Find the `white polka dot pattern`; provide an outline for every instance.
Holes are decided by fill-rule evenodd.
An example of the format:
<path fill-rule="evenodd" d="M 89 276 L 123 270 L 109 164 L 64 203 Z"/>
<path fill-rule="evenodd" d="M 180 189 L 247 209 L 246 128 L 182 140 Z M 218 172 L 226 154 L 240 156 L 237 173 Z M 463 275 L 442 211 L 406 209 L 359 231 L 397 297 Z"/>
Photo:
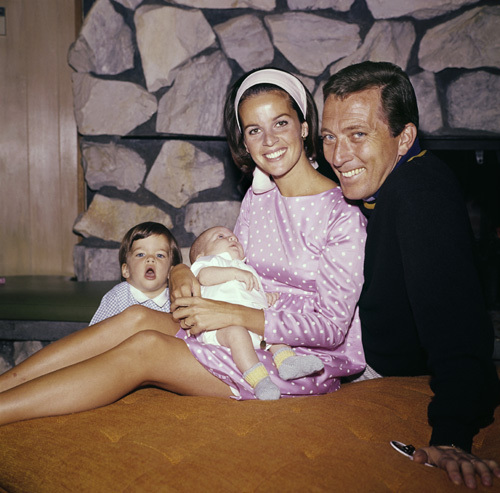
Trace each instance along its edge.
<path fill-rule="evenodd" d="M 346 203 L 339 187 L 314 196 L 294 197 L 283 197 L 276 188 L 266 193 L 255 195 L 250 189 L 243 200 L 238 220 L 234 231 L 244 246 L 248 262 L 259 273 L 265 292 L 280 292 L 280 297 L 274 306 L 265 310 L 265 337 L 268 343 L 285 343 L 295 347 L 297 354 L 314 354 L 322 359 L 326 370 L 318 376 L 285 382 L 275 376 L 273 380 L 280 388 L 283 395 L 319 394 L 338 390 L 339 377 L 359 372 L 365 365 L 361 341 L 361 328 L 356 306 L 363 282 L 363 264 L 366 221 L 359 209 Z M 199 360 L 212 372 L 238 390 L 242 398 L 254 398 L 252 390 L 231 376 L 231 372 L 240 375 L 235 366 L 223 369 L 207 363 L 204 357 L 199 357 L 191 347 Z M 257 352 L 270 373 L 273 369 L 272 358 L 263 359 L 264 351 Z M 223 351 L 227 348 L 216 348 Z"/>

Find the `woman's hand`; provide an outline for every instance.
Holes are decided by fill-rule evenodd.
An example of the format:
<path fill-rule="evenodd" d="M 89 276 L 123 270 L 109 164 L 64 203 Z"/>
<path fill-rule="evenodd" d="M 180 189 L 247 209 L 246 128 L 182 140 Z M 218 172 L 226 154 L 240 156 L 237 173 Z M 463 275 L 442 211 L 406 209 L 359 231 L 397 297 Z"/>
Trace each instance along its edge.
<path fill-rule="evenodd" d="M 188 266 L 184 264 L 179 264 L 171 268 L 169 279 L 169 288 L 171 300 L 173 304 L 177 298 L 192 296 L 201 296 L 200 285 L 198 281 Z"/>
<path fill-rule="evenodd" d="M 413 460 L 418 463 L 422 463 L 428 462 L 446 471 L 450 480 L 455 484 L 459 485 L 465 482 L 466 486 L 472 489 L 477 488 L 475 474 L 479 475 L 484 486 L 491 486 L 493 482 L 493 475 L 500 479 L 500 467 L 494 460 L 483 460 L 456 447 L 446 446 L 431 446 L 421 448 L 415 451 L 413 455 Z"/>
<path fill-rule="evenodd" d="M 243 326 L 253 332 L 263 335 L 264 331 L 265 319 L 263 310 L 245 307 L 245 306 L 218 301 L 210 300 L 195 296 L 184 297 L 176 298 L 171 306 L 172 314 L 175 320 L 181 321 L 181 328 L 189 330 L 192 335 L 196 335 L 204 331 L 215 330 L 234 325 Z"/>

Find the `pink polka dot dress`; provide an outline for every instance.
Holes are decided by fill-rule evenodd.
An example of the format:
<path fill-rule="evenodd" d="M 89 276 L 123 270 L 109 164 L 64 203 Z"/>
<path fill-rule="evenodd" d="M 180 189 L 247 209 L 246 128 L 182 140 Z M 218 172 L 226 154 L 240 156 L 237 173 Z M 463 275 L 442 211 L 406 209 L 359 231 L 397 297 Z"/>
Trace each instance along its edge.
<path fill-rule="evenodd" d="M 280 387 L 282 397 L 325 394 L 340 388 L 340 377 L 356 374 L 365 367 L 358 310 L 356 306 L 363 283 L 363 265 L 366 221 L 358 208 L 347 204 L 339 187 L 313 196 L 283 197 L 277 188 L 262 194 L 254 194 L 251 188 L 245 195 L 234 231 L 245 248 L 248 263 L 260 274 L 265 292 L 280 292 L 280 297 L 275 305 L 265 310 L 265 340 L 270 344 L 284 343 L 293 347 L 297 355 L 314 354 L 324 362 L 325 370 L 316 375 L 289 381 L 280 380 L 270 352 L 257 349 L 258 357 L 265 365 L 274 383 Z M 254 392 L 234 363 L 229 348 L 204 344 L 180 331 L 177 337 L 182 337 L 197 360 L 208 370 L 231 387 L 237 399 L 255 399 Z"/>

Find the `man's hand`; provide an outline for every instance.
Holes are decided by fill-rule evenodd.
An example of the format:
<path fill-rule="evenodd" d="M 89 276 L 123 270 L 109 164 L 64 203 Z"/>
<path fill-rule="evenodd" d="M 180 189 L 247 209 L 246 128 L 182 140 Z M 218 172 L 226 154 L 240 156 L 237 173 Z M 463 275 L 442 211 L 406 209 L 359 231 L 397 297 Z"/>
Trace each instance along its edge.
<path fill-rule="evenodd" d="M 493 482 L 493 476 L 500 478 L 500 466 L 494 460 L 483 460 L 456 447 L 446 446 L 432 446 L 420 448 L 413 455 L 413 460 L 418 463 L 422 464 L 428 462 L 446 471 L 450 480 L 455 484 L 459 485 L 465 482 L 466 486 L 470 488 L 475 489 L 477 485 L 475 474 L 479 475 L 484 486 L 491 486 Z"/>

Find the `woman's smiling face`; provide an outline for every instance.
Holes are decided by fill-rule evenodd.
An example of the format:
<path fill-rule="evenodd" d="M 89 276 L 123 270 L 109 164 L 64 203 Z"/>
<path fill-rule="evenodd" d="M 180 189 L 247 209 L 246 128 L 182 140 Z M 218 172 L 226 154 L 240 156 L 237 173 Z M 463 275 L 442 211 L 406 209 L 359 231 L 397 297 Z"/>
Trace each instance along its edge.
<path fill-rule="evenodd" d="M 287 175 L 302 158 L 308 164 L 307 157 L 304 150 L 303 138 L 307 135 L 307 123 L 300 123 L 297 113 L 290 104 L 289 97 L 280 90 L 252 95 L 239 105 L 239 115 L 243 132 L 245 145 L 253 160 L 259 168 L 272 176 L 276 180 Z"/>

